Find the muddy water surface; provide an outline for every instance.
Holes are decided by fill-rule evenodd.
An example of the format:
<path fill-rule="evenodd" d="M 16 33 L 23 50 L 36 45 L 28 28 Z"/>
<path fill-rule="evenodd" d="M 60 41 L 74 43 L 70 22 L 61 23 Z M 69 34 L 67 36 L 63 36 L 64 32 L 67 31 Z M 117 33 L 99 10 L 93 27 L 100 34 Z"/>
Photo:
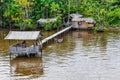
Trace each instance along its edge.
<path fill-rule="evenodd" d="M 64 39 L 63 43 L 59 44 L 53 41 L 48 43 L 46 47 L 44 47 L 43 52 L 43 57 L 41 58 L 31 58 L 21 57 L 23 58 L 17 57 L 10 60 L 9 56 L 8 47 L 8 42 L 4 40 L 3 39 L 7 33 L 7 32 L 2 31 L 0 37 L 0 80 L 120 80 L 120 33 L 112 33 L 114 32 L 108 33 L 97 33 L 82 31 L 71 31 L 65 34 L 63 34 L 64 38 Z M 48 32 L 47 33 L 43 33 L 43 34 L 48 35 L 52 34 Z"/>

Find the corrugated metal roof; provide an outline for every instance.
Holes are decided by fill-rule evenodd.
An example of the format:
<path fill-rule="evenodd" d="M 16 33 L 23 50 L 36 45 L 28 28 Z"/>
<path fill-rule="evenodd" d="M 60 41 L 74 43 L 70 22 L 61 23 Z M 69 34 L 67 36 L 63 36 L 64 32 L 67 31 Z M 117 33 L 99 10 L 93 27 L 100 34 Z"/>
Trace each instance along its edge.
<path fill-rule="evenodd" d="M 41 37 L 40 32 L 41 31 L 10 31 L 6 37 L 4 38 L 7 40 L 36 40 Z"/>

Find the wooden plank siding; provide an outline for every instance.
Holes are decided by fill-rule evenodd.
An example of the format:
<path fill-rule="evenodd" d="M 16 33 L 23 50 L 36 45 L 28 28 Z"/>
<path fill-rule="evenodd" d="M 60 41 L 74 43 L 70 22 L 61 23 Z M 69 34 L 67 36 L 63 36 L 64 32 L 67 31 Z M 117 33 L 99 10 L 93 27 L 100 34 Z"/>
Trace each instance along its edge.
<path fill-rule="evenodd" d="M 28 53 L 26 54 L 35 53 L 39 53 L 40 52 L 39 49 L 40 51 L 40 46 L 32 46 L 24 48 L 20 47 L 18 47 L 10 46 L 9 49 L 10 49 L 10 53 L 16 54 L 16 53 L 20 54 L 24 54 Z"/>

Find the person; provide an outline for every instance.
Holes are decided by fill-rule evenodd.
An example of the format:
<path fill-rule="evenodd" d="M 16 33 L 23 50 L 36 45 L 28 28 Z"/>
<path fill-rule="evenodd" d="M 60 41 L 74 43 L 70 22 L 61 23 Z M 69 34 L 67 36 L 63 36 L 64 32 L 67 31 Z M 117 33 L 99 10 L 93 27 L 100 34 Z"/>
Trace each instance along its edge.
<path fill-rule="evenodd" d="M 21 43 L 17 43 L 13 46 L 20 47 L 21 45 Z"/>
<path fill-rule="evenodd" d="M 34 46 L 38 46 L 39 44 L 38 40 L 37 39 L 34 43 Z"/>
<path fill-rule="evenodd" d="M 22 47 L 26 48 L 28 45 L 26 41 L 24 40 L 22 43 Z"/>
<path fill-rule="evenodd" d="M 78 23 L 79 27 L 81 24 L 79 21 Z"/>
<path fill-rule="evenodd" d="M 23 44 L 27 43 L 26 42 L 25 39 L 22 43 Z"/>

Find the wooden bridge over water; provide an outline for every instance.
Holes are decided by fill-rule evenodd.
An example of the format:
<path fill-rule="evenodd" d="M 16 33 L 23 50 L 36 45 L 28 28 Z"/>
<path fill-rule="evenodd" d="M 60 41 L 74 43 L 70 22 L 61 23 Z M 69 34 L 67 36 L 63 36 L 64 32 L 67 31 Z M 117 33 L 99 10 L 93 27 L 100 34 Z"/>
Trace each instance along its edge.
<path fill-rule="evenodd" d="M 42 40 L 42 44 L 43 44 L 57 36 L 65 32 L 66 31 L 67 31 L 73 27 L 71 26 L 70 26 L 66 28 L 50 36 Z"/>

